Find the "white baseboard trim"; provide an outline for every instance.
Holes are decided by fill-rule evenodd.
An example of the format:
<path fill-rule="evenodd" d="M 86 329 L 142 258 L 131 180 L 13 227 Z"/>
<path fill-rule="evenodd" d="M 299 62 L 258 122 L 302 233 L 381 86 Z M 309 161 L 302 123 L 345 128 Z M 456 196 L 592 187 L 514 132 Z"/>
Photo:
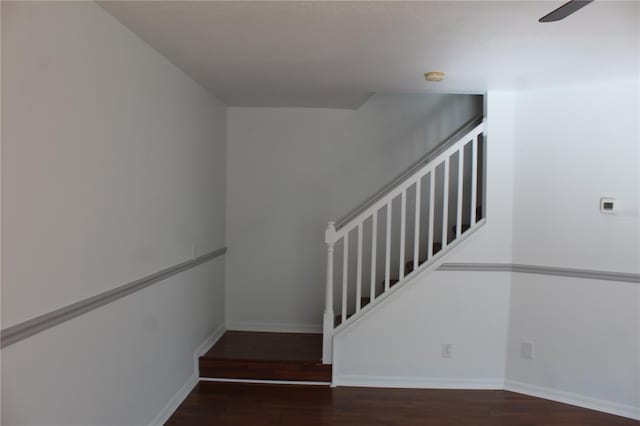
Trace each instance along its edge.
<path fill-rule="evenodd" d="M 185 399 L 198 382 L 197 373 L 194 372 L 187 381 L 170 400 L 167 404 L 150 424 L 150 426 L 160 426 L 164 425 L 179 406 Z"/>
<path fill-rule="evenodd" d="M 219 339 L 225 332 L 224 323 L 212 332 L 198 348 L 194 351 L 194 372 L 188 379 L 184 385 L 180 388 L 152 421 L 149 426 L 163 426 L 183 401 L 184 401 L 191 391 L 199 381 L 199 373 L 198 358 L 207 352 Z"/>
<path fill-rule="evenodd" d="M 201 377 L 198 381 L 211 382 L 241 383 L 248 384 L 269 384 L 302 385 L 325 386 L 329 386 L 332 384 L 329 382 L 305 381 L 294 381 L 272 380 L 245 379 L 221 378 L 215 378 Z"/>
<path fill-rule="evenodd" d="M 640 420 L 640 407 L 633 406 L 590 397 L 570 392 L 530 384 L 506 379 L 504 388 L 505 390 L 545 399 L 589 409 L 590 409 L 629 418 L 636 420 Z"/>
<path fill-rule="evenodd" d="M 199 358 L 211 349 L 216 342 L 222 337 L 226 330 L 225 326 L 224 324 L 219 326 L 216 330 L 214 330 L 196 350 L 194 354 L 194 370 L 199 374 Z"/>
<path fill-rule="evenodd" d="M 242 322 L 227 322 L 226 329 L 230 331 L 244 331 L 267 332 L 294 333 L 322 333 L 322 324 L 299 324 L 277 323 L 264 323 Z"/>
<path fill-rule="evenodd" d="M 333 383 L 336 386 L 375 387 L 390 388 L 409 388 L 432 389 L 465 389 L 488 390 L 503 390 L 505 381 L 501 378 L 441 378 L 419 377 L 389 376 L 347 375 L 335 375 Z"/>

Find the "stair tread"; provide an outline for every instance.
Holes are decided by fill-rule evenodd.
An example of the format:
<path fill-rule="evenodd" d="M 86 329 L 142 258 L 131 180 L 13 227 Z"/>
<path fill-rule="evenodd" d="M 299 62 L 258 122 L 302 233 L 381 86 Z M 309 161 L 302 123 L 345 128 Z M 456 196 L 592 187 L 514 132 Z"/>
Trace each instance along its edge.
<path fill-rule="evenodd" d="M 202 358 L 209 359 L 225 359 L 265 361 L 296 361 L 313 362 L 321 360 L 322 348 L 322 334 L 300 333 L 282 333 L 260 332 L 227 331 Z"/>

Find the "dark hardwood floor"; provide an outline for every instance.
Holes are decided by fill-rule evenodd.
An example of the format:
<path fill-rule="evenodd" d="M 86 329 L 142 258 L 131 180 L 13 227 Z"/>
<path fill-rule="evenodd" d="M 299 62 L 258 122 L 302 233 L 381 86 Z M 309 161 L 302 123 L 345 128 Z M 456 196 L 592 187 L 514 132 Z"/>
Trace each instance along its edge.
<path fill-rule="evenodd" d="M 365 425 L 378 426 L 499 426 L 638 426 L 640 422 L 576 407 L 505 391 L 394 389 L 288 385 L 249 384 L 200 382 L 169 420 L 166 425 L 267 426 Z"/>
<path fill-rule="evenodd" d="M 505 391 L 391 389 L 288 385 L 207 382 L 201 381 L 168 421 L 166 425 L 267 426 L 309 426 L 328 425 L 415 426 L 420 425 L 451 426 L 639 426 L 640 422 L 576 407 Z M 331 381 L 331 366 L 321 364 L 322 335 L 315 334 L 238 332 L 232 331 L 226 333 L 200 360 L 200 377 L 276 380 Z"/>
<path fill-rule="evenodd" d="M 322 334 L 248 332 L 227 331 L 219 341 L 199 360 L 200 372 L 201 377 L 218 378 L 304 381 L 323 382 L 331 382 L 332 365 L 323 365 L 321 361 L 322 345 Z"/>

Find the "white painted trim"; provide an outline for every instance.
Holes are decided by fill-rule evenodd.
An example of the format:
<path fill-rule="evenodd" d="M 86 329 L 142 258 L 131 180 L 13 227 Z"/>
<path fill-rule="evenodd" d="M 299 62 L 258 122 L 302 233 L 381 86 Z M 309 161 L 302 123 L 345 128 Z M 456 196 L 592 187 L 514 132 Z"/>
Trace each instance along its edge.
<path fill-rule="evenodd" d="M 222 337 L 226 330 L 225 325 L 221 325 L 208 336 L 202 344 L 198 347 L 194 353 L 194 369 L 199 375 L 199 357 L 203 356 L 207 352 L 211 349 L 216 342 Z"/>
<path fill-rule="evenodd" d="M 217 382 L 255 384 L 277 384 L 300 385 L 327 386 L 331 386 L 331 382 L 302 381 L 294 381 L 272 380 L 243 379 L 223 378 L 215 378 L 201 377 L 198 381 L 211 382 Z"/>
<path fill-rule="evenodd" d="M 194 370 L 192 375 L 188 378 L 186 382 L 176 393 L 161 410 L 158 414 L 149 424 L 151 426 L 160 426 L 164 425 L 179 406 L 183 402 L 199 381 L 199 365 L 198 361 L 200 356 L 204 355 L 222 336 L 226 330 L 224 325 L 220 325 L 217 329 L 212 332 L 194 352 Z"/>
<path fill-rule="evenodd" d="M 198 382 L 197 374 L 194 372 L 185 383 L 158 414 L 150 424 L 150 426 L 161 426 L 165 424 L 180 405 L 186 398 Z"/>
<path fill-rule="evenodd" d="M 385 388 L 407 388 L 430 389 L 464 389 L 487 390 L 500 390 L 504 389 L 504 382 L 503 378 L 457 378 L 390 376 L 380 376 L 358 375 L 346 374 L 348 375 L 334 375 L 334 384 L 338 386 L 374 387 Z"/>
<path fill-rule="evenodd" d="M 266 332 L 295 333 L 314 333 L 321 334 L 323 330 L 322 324 L 299 324 L 277 323 L 264 323 L 242 322 L 227 322 L 226 329 L 230 331 L 243 331 Z"/>
<path fill-rule="evenodd" d="M 334 336 L 331 336 L 332 342 L 332 372 L 331 387 L 336 387 L 337 385 L 336 380 L 338 376 L 338 372 L 341 371 L 340 365 L 341 363 L 339 358 L 337 355 L 338 351 L 339 339 L 335 339 Z"/>
<path fill-rule="evenodd" d="M 506 380 L 504 390 L 515 392 L 567 404 L 589 409 L 625 417 L 637 420 L 640 420 L 640 407 L 633 406 L 595 398 L 574 393 L 511 380 Z"/>

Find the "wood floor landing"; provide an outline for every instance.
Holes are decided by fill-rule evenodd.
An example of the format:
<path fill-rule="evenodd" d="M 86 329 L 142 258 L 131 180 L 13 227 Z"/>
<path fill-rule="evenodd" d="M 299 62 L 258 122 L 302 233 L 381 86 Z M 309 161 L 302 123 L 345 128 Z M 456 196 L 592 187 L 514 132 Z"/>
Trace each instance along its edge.
<path fill-rule="evenodd" d="M 200 382 L 181 405 L 166 424 L 173 426 L 207 425 L 226 426 L 318 426 L 322 425 L 413 426 L 638 426 L 640 422 L 581 408 L 505 391 L 395 389 L 281 385 Z"/>
<path fill-rule="evenodd" d="M 200 377 L 242 379 L 331 382 L 331 365 L 323 365 L 321 360 L 322 346 L 322 334 L 249 332 L 227 331 L 223 336 L 199 361 Z"/>

